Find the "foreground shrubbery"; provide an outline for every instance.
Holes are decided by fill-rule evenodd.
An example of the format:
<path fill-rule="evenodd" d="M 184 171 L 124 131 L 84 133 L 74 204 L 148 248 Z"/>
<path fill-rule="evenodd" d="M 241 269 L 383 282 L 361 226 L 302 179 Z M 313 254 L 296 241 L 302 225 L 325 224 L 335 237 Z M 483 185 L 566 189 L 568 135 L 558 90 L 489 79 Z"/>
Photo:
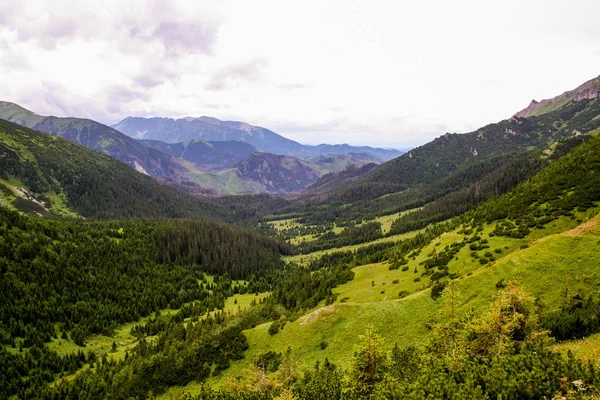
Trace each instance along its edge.
<path fill-rule="evenodd" d="M 382 339 L 369 327 L 357 346 L 351 367 L 347 371 L 330 364 L 327 360 L 301 376 L 294 370 L 292 357 L 288 349 L 279 369 L 273 373 L 258 367 L 248 372 L 246 381 L 231 380 L 222 391 L 217 392 L 207 387 L 196 397 L 185 395 L 184 399 L 334 399 L 416 399 L 433 398 L 456 399 L 535 399 L 548 398 L 591 399 L 600 394 L 600 377 L 592 364 L 555 352 L 547 331 L 541 331 L 534 299 L 526 294 L 516 283 L 510 282 L 497 296 L 487 312 L 477 316 L 470 314 L 458 318 L 453 311 L 454 285 L 450 284 L 443 295 L 449 322 L 434 327 L 434 336 L 429 346 L 422 350 L 413 347 L 401 348 L 397 346 L 387 355 L 382 349 Z"/>

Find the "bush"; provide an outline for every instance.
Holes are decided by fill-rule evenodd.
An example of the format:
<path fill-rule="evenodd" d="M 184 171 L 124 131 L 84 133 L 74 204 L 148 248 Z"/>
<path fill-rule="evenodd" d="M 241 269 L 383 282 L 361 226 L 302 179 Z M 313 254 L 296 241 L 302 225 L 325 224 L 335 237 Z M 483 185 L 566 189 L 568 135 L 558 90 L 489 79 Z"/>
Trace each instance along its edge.
<path fill-rule="evenodd" d="M 259 355 L 255 361 L 254 364 L 260 368 L 264 369 L 265 371 L 272 372 L 276 372 L 281 364 L 284 355 L 280 352 L 269 351 Z"/>
<path fill-rule="evenodd" d="M 435 300 L 440 297 L 443 291 L 448 283 L 446 282 L 442 282 L 436 281 L 432 288 L 431 293 L 431 298 Z"/>
<path fill-rule="evenodd" d="M 274 335 L 278 333 L 282 326 L 282 323 L 278 320 L 274 320 L 276 321 L 273 321 L 268 330 L 268 332 L 270 335 Z"/>

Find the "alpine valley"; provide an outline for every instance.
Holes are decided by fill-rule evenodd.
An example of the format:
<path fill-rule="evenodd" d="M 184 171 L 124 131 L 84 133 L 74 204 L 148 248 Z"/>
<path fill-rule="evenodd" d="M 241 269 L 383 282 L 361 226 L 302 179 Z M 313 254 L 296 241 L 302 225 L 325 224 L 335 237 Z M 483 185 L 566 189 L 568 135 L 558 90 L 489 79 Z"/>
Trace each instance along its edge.
<path fill-rule="evenodd" d="M 86 119 L 39 116 L 13 103 L 0 103 L 0 287 L 0 399 L 312 399 L 597 399 L 600 395 L 600 82 L 599 76 L 554 98 L 535 102 L 506 119 L 467 133 L 448 133 L 405 153 L 395 150 L 343 145 L 305 146 L 261 127 L 207 117 L 174 119 L 130 117 L 111 127 Z"/>

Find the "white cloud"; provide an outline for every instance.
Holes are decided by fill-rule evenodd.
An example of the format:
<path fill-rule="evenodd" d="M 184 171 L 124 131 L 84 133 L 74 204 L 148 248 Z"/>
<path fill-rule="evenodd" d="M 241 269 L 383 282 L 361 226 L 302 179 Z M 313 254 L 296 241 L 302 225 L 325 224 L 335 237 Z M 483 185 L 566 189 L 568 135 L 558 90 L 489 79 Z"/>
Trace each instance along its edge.
<path fill-rule="evenodd" d="M 223 119 L 236 119 L 263 126 L 304 143 L 339 142 L 393 146 L 422 143 L 448 131 L 463 132 L 510 116 L 532 100 L 554 96 L 598 75 L 600 41 L 598 16 L 600 4 L 592 0 L 548 0 L 485 2 L 471 0 L 414 2 L 402 1 L 326 1 L 307 0 L 300 2 L 227 0 L 195 2 L 166 0 L 86 2 L 59 0 L 28 1 L 23 4 L 0 0 L 0 78 L 5 100 L 15 101 L 39 113 L 80 116 L 111 123 L 129 115 L 162 116 L 210 115 Z"/>

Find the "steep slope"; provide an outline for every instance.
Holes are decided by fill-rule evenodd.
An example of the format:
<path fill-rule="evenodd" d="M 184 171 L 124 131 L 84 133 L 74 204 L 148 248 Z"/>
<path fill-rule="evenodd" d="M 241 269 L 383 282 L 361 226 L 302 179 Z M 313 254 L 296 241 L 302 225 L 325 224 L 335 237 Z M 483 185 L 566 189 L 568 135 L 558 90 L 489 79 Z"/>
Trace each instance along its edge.
<path fill-rule="evenodd" d="M 226 141 L 241 140 L 254 146 L 260 151 L 299 156 L 308 154 L 299 143 L 283 137 L 267 129 L 250 125 L 242 122 L 228 121 L 221 121 L 215 118 L 206 117 L 177 119 L 165 118 L 150 118 L 128 117 L 112 127 L 132 138 L 158 140 L 169 143 L 185 142 L 192 139 L 208 141 Z"/>
<path fill-rule="evenodd" d="M 571 102 L 558 109 L 538 117 L 525 118 L 515 117 L 493 124 L 488 125 L 474 132 L 463 134 L 446 134 L 425 145 L 419 147 L 384 165 L 370 178 L 370 182 L 400 183 L 409 186 L 432 182 L 460 169 L 460 168 L 477 161 L 500 155 L 527 151 L 532 148 L 545 147 L 554 141 L 581 133 L 585 133 L 600 127 L 600 105 L 596 99 L 586 99 Z"/>
<path fill-rule="evenodd" d="M 152 178 L 138 172 L 115 159 L 64 139 L 29 129 L 0 119 L 0 196 L 3 204 L 22 211 L 40 214 L 51 213 L 66 215 L 78 214 L 85 217 L 100 218 L 175 217 L 193 217 L 216 216 L 225 217 L 229 214 L 220 207 L 160 184 Z"/>
<path fill-rule="evenodd" d="M 244 142 L 238 140 L 232 141 L 201 141 L 197 139 L 192 139 L 188 141 L 179 143 L 168 143 L 155 140 L 138 140 L 143 144 L 174 156 L 196 164 L 200 166 L 212 166 L 216 168 L 225 168 L 230 167 L 257 151 L 256 147 Z"/>
<path fill-rule="evenodd" d="M 52 116 L 41 116 L 12 103 L 0 102 L 0 118 L 30 128 L 46 133 L 64 138 L 92 149 L 112 156 L 141 172 L 152 176 L 159 177 L 175 178 L 186 171 L 170 156 L 162 152 L 147 147 L 143 145 L 110 127 L 88 119 L 72 118 L 60 118 Z"/>
<path fill-rule="evenodd" d="M 214 221 L 174 220 L 87 221 L 39 218 L 23 215 L 0 206 L 0 332 L 0 399 L 48 398 L 42 394 L 50 389 L 49 384 L 58 378 L 76 372 L 87 360 L 93 364 L 95 355 L 115 355 L 118 346 L 125 356 L 124 345 L 115 335 L 117 324 L 137 322 L 159 310 L 193 307 L 194 312 L 205 314 L 215 308 L 223 309 L 224 298 L 235 292 L 252 290 L 265 275 L 283 267 L 280 255 L 283 248 L 280 243 L 252 232 Z M 114 343 L 110 353 L 88 343 L 100 337 Z M 225 339 L 218 346 L 226 360 L 234 342 Z M 205 371 L 201 363 L 196 362 L 196 377 Z M 107 398 L 96 394 L 88 398 Z M 243 285 L 233 280 L 244 279 Z M 231 335 L 237 341 L 239 335 Z M 62 333 L 59 338 L 56 328 Z"/>
<path fill-rule="evenodd" d="M 316 182 L 303 191 L 303 197 L 313 197 L 318 194 L 330 192 L 342 186 L 350 184 L 361 180 L 371 172 L 377 168 L 377 164 L 369 163 L 362 166 L 352 165 L 342 171 L 332 172 L 323 176 Z"/>

